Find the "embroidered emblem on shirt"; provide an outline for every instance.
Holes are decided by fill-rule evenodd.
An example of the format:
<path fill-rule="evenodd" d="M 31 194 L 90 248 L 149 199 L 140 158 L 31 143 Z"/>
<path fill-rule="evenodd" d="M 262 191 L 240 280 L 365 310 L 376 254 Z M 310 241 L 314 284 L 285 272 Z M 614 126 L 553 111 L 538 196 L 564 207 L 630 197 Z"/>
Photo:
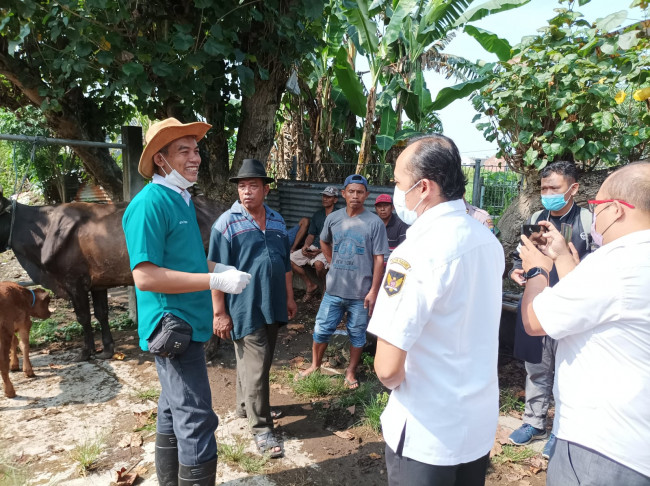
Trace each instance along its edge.
<path fill-rule="evenodd" d="M 411 266 L 408 262 L 401 258 L 397 257 L 389 259 L 389 263 L 394 263 L 399 265 L 403 267 L 404 269 L 408 270 L 412 267 Z"/>
<path fill-rule="evenodd" d="M 397 294 L 401 291 L 405 278 L 405 273 L 396 272 L 395 270 L 389 270 L 386 275 L 385 281 L 383 287 L 386 292 L 388 296 L 393 296 Z"/>
<path fill-rule="evenodd" d="M 186 220 L 180 220 L 179 223 L 179 225 L 186 224 L 188 224 L 188 221 Z"/>

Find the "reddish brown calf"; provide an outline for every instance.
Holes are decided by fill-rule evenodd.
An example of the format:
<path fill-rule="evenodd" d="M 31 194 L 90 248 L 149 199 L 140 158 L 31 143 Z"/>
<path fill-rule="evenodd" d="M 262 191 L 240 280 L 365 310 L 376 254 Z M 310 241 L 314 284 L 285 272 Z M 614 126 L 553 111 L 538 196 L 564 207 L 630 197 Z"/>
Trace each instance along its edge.
<path fill-rule="evenodd" d="M 31 316 L 44 319 L 50 317 L 51 313 L 48 308 L 50 300 L 49 292 L 42 289 L 30 290 L 12 282 L 0 282 L 0 374 L 3 381 L 5 397 L 12 398 L 17 395 L 9 378 L 9 369 L 15 371 L 19 369 L 19 363 L 16 351 L 17 340 L 16 333 L 19 334 L 21 351 L 23 355 L 23 370 L 26 376 L 35 377 L 29 357 L 29 333 L 32 325 Z"/>

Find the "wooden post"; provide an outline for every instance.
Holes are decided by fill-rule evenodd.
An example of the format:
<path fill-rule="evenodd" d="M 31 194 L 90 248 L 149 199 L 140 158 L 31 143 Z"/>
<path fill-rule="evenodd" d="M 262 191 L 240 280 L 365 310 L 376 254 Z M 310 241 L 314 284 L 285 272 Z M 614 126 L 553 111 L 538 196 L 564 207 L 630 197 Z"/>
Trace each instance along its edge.
<path fill-rule="evenodd" d="M 142 128 L 138 126 L 123 126 L 121 131 L 122 141 L 126 146 L 122 153 L 123 171 L 123 193 L 124 201 L 129 202 L 145 185 L 145 181 L 138 171 L 139 160 L 143 149 L 143 143 Z M 138 323 L 135 287 L 128 287 L 127 291 L 129 302 L 129 316 L 136 324 Z"/>
<path fill-rule="evenodd" d="M 481 174 L 480 176 L 481 168 L 481 159 L 476 158 L 475 161 L 475 169 L 473 181 L 473 187 L 472 202 L 471 204 L 477 207 L 481 207 Z"/>

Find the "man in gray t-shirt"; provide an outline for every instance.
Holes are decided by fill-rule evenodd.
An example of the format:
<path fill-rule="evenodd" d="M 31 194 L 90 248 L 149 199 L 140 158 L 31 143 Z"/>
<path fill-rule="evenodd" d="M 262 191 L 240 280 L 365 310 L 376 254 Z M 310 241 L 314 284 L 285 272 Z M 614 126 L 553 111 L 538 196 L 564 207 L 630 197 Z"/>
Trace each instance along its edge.
<path fill-rule="evenodd" d="M 346 201 L 346 207 L 328 215 L 320 236 L 322 252 L 331 264 L 326 283 L 327 290 L 324 295 L 316 318 L 313 340 L 311 367 L 298 374 L 297 379 L 304 377 L 319 369 L 329 340 L 347 310 L 347 330 L 351 342 L 350 355 L 350 362 L 345 375 L 346 388 L 357 389 L 359 384 L 355 374 L 365 342 L 368 319 L 372 314 L 383 274 L 384 255 L 389 253 L 387 236 L 385 226 L 379 217 L 364 208 L 364 202 L 368 196 L 367 181 L 363 176 L 355 174 L 347 177 L 344 184 L 343 195 Z"/>

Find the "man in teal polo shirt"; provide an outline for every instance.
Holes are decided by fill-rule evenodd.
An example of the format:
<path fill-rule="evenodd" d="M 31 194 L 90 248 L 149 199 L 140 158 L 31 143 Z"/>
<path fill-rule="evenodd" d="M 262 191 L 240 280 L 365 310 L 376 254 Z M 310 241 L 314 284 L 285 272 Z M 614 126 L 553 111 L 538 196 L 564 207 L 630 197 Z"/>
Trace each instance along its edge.
<path fill-rule="evenodd" d="M 155 463 L 160 486 L 184 485 L 211 486 L 216 483 L 217 449 L 214 434 L 219 421 L 213 410 L 203 345 L 212 335 L 212 307 L 209 289 L 239 294 L 250 280 L 250 275 L 227 266 L 207 262 L 193 204 L 186 189 L 196 182 L 201 161 L 197 144 L 211 126 L 201 122 L 184 124 L 173 118 L 152 124 L 146 135 L 147 143 L 140 160 L 138 169 L 141 175 L 152 180 L 130 203 L 123 218 L 123 226 L 136 290 L 138 309 L 138 330 L 141 348 L 147 352 L 151 343 L 163 341 L 169 328 L 167 322 L 180 318 L 191 327 L 191 339 L 183 353 L 163 351 L 154 357 L 161 386 L 158 408 Z"/>
<path fill-rule="evenodd" d="M 282 444 L 274 434 L 269 392 L 269 374 L 279 326 L 286 324 L 296 313 L 296 306 L 293 295 L 292 276 L 289 254 L 290 250 L 285 223 L 281 215 L 264 204 L 264 199 L 269 190 L 269 184 L 273 179 L 267 177 L 263 164 L 256 159 L 245 159 L 236 177 L 229 178 L 237 184 L 239 199 L 231 208 L 220 216 L 213 226 L 207 260 L 236 266 L 254 276 L 251 283 L 242 294 L 225 296 L 222 291 L 213 291 L 214 323 L 215 334 L 224 339 L 234 339 L 237 365 L 236 414 L 241 417 L 247 417 L 259 452 L 274 458 L 283 456 Z"/>

